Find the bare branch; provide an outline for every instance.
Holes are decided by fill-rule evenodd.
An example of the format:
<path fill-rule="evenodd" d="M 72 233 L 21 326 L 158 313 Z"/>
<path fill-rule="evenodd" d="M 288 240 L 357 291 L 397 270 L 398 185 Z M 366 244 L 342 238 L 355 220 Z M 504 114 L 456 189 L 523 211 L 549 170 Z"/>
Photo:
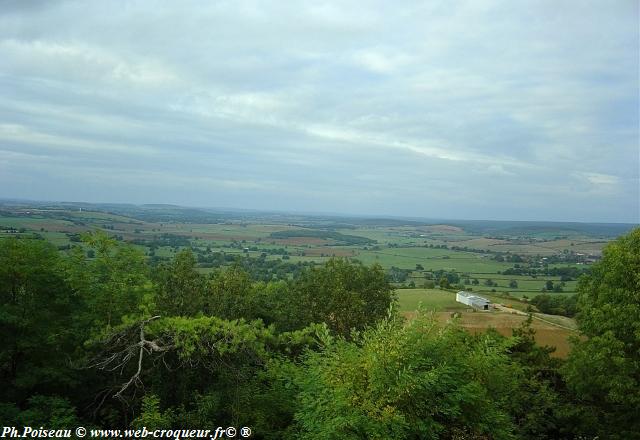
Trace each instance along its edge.
<path fill-rule="evenodd" d="M 110 336 L 105 342 L 108 351 L 114 350 L 114 352 L 101 359 L 96 360 L 87 367 L 90 368 L 95 368 L 107 371 L 115 371 L 120 370 L 120 374 L 123 374 L 124 369 L 128 366 L 131 360 L 137 355 L 137 367 L 135 373 L 126 381 L 113 396 L 123 400 L 123 393 L 133 385 L 138 386 L 142 385 L 141 377 L 143 370 L 143 363 L 145 354 L 150 355 L 153 353 L 164 353 L 172 349 L 173 345 L 164 345 L 160 342 L 156 340 L 147 340 L 145 336 L 145 326 L 152 321 L 160 318 L 162 316 L 157 315 L 141 321 L 136 324 Z M 134 337 L 136 328 L 138 331 L 138 335 Z M 136 342 L 131 342 L 133 338 Z"/>

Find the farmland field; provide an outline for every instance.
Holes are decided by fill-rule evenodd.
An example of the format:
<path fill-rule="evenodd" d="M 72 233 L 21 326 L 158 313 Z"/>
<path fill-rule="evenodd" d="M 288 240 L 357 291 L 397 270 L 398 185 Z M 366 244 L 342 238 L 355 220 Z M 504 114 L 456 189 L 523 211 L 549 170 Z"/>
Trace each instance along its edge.
<path fill-rule="evenodd" d="M 314 264 L 326 262 L 331 257 L 351 258 L 368 265 L 377 264 L 390 273 L 393 286 L 400 288 L 431 288 L 440 284 L 444 277 L 452 287 L 517 298 L 530 298 L 546 290 L 559 295 L 574 294 L 578 276 L 600 258 L 603 245 L 634 225 L 555 224 L 511 222 L 427 221 L 392 219 L 358 219 L 337 217 L 266 213 L 227 212 L 170 206 L 145 205 L 141 206 L 128 205 L 50 204 L 0 202 L 0 237 L 17 236 L 46 239 L 62 250 L 81 244 L 81 233 L 101 230 L 118 240 L 134 243 L 156 262 L 170 259 L 183 248 L 192 248 L 207 271 L 243 258 L 291 264 Z M 424 295 L 410 289 L 402 294 L 409 301 Z M 216 262 L 212 264 L 211 255 L 218 255 Z M 439 291 L 429 291 L 437 298 Z"/>
<path fill-rule="evenodd" d="M 403 289 L 397 291 L 398 299 L 398 304 L 400 312 L 413 312 L 422 306 L 425 310 L 436 311 L 443 311 L 464 310 L 469 307 L 455 301 L 455 293 L 446 291 L 433 289 Z"/>
<path fill-rule="evenodd" d="M 473 333 L 478 333 L 491 328 L 506 336 L 511 336 L 513 329 L 522 326 L 528 318 L 524 315 L 495 310 L 490 312 L 470 311 L 470 307 L 455 301 L 455 292 L 431 289 L 404 289 L 398 291 L 398 306 L 401 313 L 410 320 L 418 309 L 428 312 L 433 312 L 438 322 L 445 323 L 452 319 L 454 311 L 459 324 Z M 573 320 L 569 318 L 549 315 L 535 314 L 531 325 L 536 332 L 535 337 L 538 344 L 556 347 L 553 356 L 566 357 L 570 350 L 569 337 L 576 333 L 570 329 L 575 328 Z M 515 300 L 507 304 L 516 310 L 523 310 L 526 305 Z M 500 298 L 483 295 L 495 303 L 506 302 Z"/>
<path fill-rule="evenodd" d="M 494 329 L 504 336 L 511 336 L 514 329 L 523 325 L 527 319 L 525 316 L 509 314 L 502 312 L 489 313 L 475 312 L 461 312 L 459 322 L 462 327 L 474 333 L 479 333 L 485 331 L 490 328 Z M 569 339 L 575 332 L 534 319 L 531 325 L 535 332 L 535 338 L 537 343 L 543 346 L 548 345 L 556 348 L 552 355 L 566 359 L 571 347 Z M 440 312 L 436 314 L 437 318 L 440 322 L 445 322 L 451 318 L 450 313 L 444 312 Z"/>

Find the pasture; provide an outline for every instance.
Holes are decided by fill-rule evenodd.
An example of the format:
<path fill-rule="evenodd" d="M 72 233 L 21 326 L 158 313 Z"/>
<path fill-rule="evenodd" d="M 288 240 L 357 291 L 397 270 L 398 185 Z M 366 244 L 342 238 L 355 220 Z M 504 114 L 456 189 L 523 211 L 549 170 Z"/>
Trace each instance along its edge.
<path fill-rule="evenodd" d="M 412 312 L 420 308 L 431 311 L 450 311 L 463 310 L 469 307 L 455 301 L 455 293 L 437 289 L 400 289 L 395 292 L 398 297 L 398 307 L 400 312 Z"/>
<path fill-rule="evenodd" d="M 455 293 L 436 289 L 403 289 L 397 291 L 399 312 L 409 319 L 414 317 L 418 309 L 428 312 L 433 312 L 437 320 L 443 324 L 453 319 L 452 314 L 456 313 L 455 321 L 464 328 L 475 334 L 485 331 L 491 328 L 506 336 L 511 336 L 513 329 L 522 326 L 528 318 L 520 314 L 498 311 L 485 312 L 471 311 L 470 307 L 455 301 Z M 565 358 L 570 350 L 569 337 L 576 333 L 568 328 L 575 328 L 575 321 L 569 318 L 536 313 L 531 325 L 536 332 L 535 337 L 537 344 L 557 347 L 554 356 Z M 507 304 L 517 310 L 526 310 L 527 304 L 514 300 L 510 301 L 502 298 L 482 294 L 494 303 Z"/>
<path fill-rule="evenodd" d="M 511 314 L 503 312 L 493 312 L 489 313 L 475 312 L 462 312 L 457 320 L 461 326 L 472 333 L 476 334 L 487 331 L 489 329 L 494 329 L 504 336 L 511 336 L 514 329 L 523 325 L 528 320 L 526 316 Z M 536 319 L 531 322 L 531 326 L 535 331 L 535 339 L 538 345 L 555 347 L 556 350 L 552 353 L 553 357 L 566 358 L 571 350 L 570 337 L 577 333 Z M 451 319 L 451 314 L 446 312 L 440 312 L 436 314 L 439 321 L 444 323 Z"/>
<path fill-rule="evenodd" d="M 367 265 L 378 263 L 387 271 L 393 267 L 407 271 L 408 277 L 399 284 L 421 287 L 431 280 L 434 271 L 456 272 L 461 280 L 456 283 L 484 294 L 509 294 L 514 297 L 535 296 L 544 289 L 548 280 L 559 286 L 561 279 L 555 276 L 502 275 L 515 264 L 499 260 L 496 255 L 521 255 L 532 260 L 556 257 L 576 252 L 596 259 L 609 239 L 569 230 L 561 226 L 532 227 L 529 231 L 522 225 L 505 225 L 503 230 L 511 233 L 495 233 L 501 222 L 470 222 L 425 224 L 395 220 L 363 220 L 241 213 L 206 213 L 191 208 L 131 207 L 92 208 L 86 204 L 75 208 L 68 204 L 56 205 L 43 207 L 25 206 L 15 207 L 0 205 L 0 236 L 37 234 L 62 249 L 77 244 L 79 233 L 101 230 L 117 239 L 138 244 L 147 254 L 156 258 L 171 258 L 182 248 L 191 247 L 201 252 L 210 251 L 259 259 L 263 252 L 268 260 L 285 258 L 289 263 L 306 262 L 322 263 L 333 257 L 354 258 Z M 576 279 L 565 279 L 561 294 L 573 294 L 576 286 Z M 576 266 L 576 261 L 545 263 L 549 268 Z M 512 281 L 517 282 L 517 287 L 509 286 Z"/>

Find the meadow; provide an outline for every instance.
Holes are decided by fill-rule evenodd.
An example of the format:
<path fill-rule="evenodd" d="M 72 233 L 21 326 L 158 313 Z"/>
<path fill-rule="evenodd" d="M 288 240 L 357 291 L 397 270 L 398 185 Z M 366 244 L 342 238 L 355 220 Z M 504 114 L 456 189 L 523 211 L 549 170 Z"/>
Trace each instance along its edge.
<path fill-rule="evenodd" d="M 403 289 L 397 291 L 398 303 L 398 309 L 407 319 L 412 319 L 418 311 L 431 312 L 440 323 L 444 324 L 454 319 L 460 325 L 473 333 L 478 333 L 490 329 L 494 329 L 505 336 L 511 336 L 514 329 L 522 326 L 527 320 L 527 316 L 522 314 L 496 310 L 488 312 L 475 311 L 466 305 L 456 302 L 454 292 L 436 289 Z M 554 356 L 565 358 L 569 353 L 571 346 L 569 339 L 576 334 L 572 329 L 576 328 L 574 320 L 564 317 L 534 313 L 531 326 L 536 332 L 535 337 L 537 344 L 555 347 Z M 510 308 L 520 311 L 526 310 L 528 305 L 515 299 L 508 300 L 490 295 L 482 295 L 495 304 L 504 304 Z"/>
<path fill-rule="evenodd" d="M 469 312 L 468 307 L 455 301 L 455 291 L 459 289 L 472 290 L 496 303 L 506 305 L 522 312 L 532 309 L 527 300 L 541 293 L 549 282 L 563 290 L 552 295 L 574 295 L 577 280 L 548 275 L 503 275 L 518 264 L 510 260 L 527 261 L 519 266 L 536 266 L 540 269 L 575 267 L 581 270 L 600 257 L 601 249 L 612 238 L 584 231 L 569 232 L 565 229 L 533 228 L 528 232 L 520 227 L 515 235 L 490 231 L 480 231 L 477 227 L 378 220 L 348 220 L 331 218 L 254 216 L 226 214 L 216 221 L 203 222 L 204 213 L 189 221 L 189 216 L 175 207 L 170 213 L 179 219 L 167 219 L 168 214 L 158 208 L 153 215 L 146 211 L 141 214 L 130 208 L 121 212 L 88 207 L 72 209 L 68 207 L 44 208 L 25 206 L 0 209 L 0 237 L 40 235 L 63 250 L 72 246 L 82 245 L 79 234 L 100 229 L 119 240 L 133 243 L 150 258 L 159 262 L 171 260 L 180 250 L 189 247 L 200 256 L 218 254 L 225 257 L 225 264 L 230 264 L 235 260 L 282 262 L 295 265 L 324 263 L 333 257 L 344 257 L 357 260 L 367 265 L 377 264 L 401 276 L 392 283 L 397 289 L 399 311 L 410 318 L 418 308 L 438 314 L 438 320 L 447 321 L 453 312 L 461 312 L 460 324 L 474 332 L 491 327 L 506 335 L 523 323 L 527 317 L 495 311 L 487 314 Z M 572 321 L 562 317 L 548 317 L 533 322 L 539 343 L 558 347 L 556 355 L 565 356 L 569 349 L 567 338 L 571 333 Z M 448 274 L 458 280 L 449 290 L 440 289 L 437 275 Z M 198 271 L 207 275 L 217 268 L 204 265 Z"/>
<path fill-rule="evenodd" d="M 284 413 L 291 421 L 295 413 L 279 406 L 283 402 L 296 402 L 325 382 L 316 377 L 348 377 L 336 383 L 358 384 L 366 371 L 386 398 L 391 383 L 403 402 L 433 402 L 433 395 L 450 394 L 452 370 L 461 384 L 468 408 L 486 400 L 490 390 L 506 390 L 495 402 L 514 402 L 513 419 L 531 416 L 530 403 L 546 399 L 538 411 L 541 426 L 546 427 L 556 404 L 559 414 L 567 409 L 557 402 L 581 403 L 581 396 L 567 396 L 561 365 L 589 371 L 578 376 L 578 384 L 593 371 L 610 371 L 610 367 L 589 368 L 589 362 L 602 360 L 600 346 L 594 356 L 580 357 L 592 335 L 577 338 L 575 280 L 588 273 L 606 279 L 600 268 L 611 269 L 615 280 L 634 279 L 616 268 L 631 266 L 606 256 L 599 263 L 602 246 L 617 235 L 581 226 L 569 234 L 565 228 L 483 223 L 479 224 L 290 216 L 269 214 L 221 213 L 156 207 L 0 205 L 0 256 L 3 260 L 2 282 L 19 295 L 4 295 L 10 326 L 5 326 L 5 353 L 22 363 L 10 385 L 10 395 L 38 396 L 37 376 L 60 377 L 57 397 L 42 401 L 48 406 L 64 404 L 65 414 L 78 414 L 91 424 L 90 402 L 102 399 L 107 410 L 100 423 L 130 425 L 132 417 L 119 411 L 125 398 L 152 422 L 177 414 L 176 422 L 221 410 L 216 402 L 235 402 L 224 413 L 279 421 Z M 494 304 L 489 311 L 478 311 L 456 301 L 456 290 L 476 291 Z M 32 398 L 5 403 L 14 421 L 33 416 Z M 627 250 L 612 255 L 634 255 L 638 242 L 637 238 L 611 245 Z M 430 394 L 406 395 L 407 385 L 414 382 Z M 74 367 L 94 357 L 100 353 L 92 372 Z M 487 372 L 494 378 L 486 390 L 482 388 Z M 582 290 L 580 305 L 595 294 Z M 472 377 L 480 377 L 479 386 L 467 387 Z M 621 292 L 618 285 L 607 287 L 606 294 Z M 395 297 L 398 314 L 388 314 Z M 208 397 L 189 400 L 203 390 Z M 434 370 L 445 374 L 434 379 Z M 600 310 L 618 303 L 615 299 Z"/>
<path fill-rule="evenodd" d="M 419 288 L 439 283 L 438 274 L 451 273 L 457 287 L 487 294 L 507 294 L 517 298 L 531 298 L 546 289 L 551 280 L 556 294 L 569 295 L 575 293 L 576 279 L 545 274 L 503 275 L 515 265 L 512 257 L 517 256 L 531 266 L 546 269 L 557 267 L 584 267 L 600 258 L 602 247 L 620 232 L 619 226 L 606 234 L 607 229 L 601 226 L 553 224 L 494 222 L 426 222 L 380 219 L 364 219 L 260 213 L 208 211 L 170 206 L 147 205 L 139 207 L 130 205 L 46 204 L 26 204 L 2 202 L 0 206 L 0 237 L 38 235 L 62 249 L 81 244 L 78 236 L 84 232 L 102 230 L 119 240 L 134 243 L 150 257 L 160 261 L 171 258 L 187 246 L 197 252 L 216 252 L 240 258 L 261 258 L 299 264 L 322 263 L 333 257 L 344 257 L 357 260 L 365 264 L 379 264 L 386 270 L 398 269 L 402 277 L 392 280 L 397 288 Z"/>

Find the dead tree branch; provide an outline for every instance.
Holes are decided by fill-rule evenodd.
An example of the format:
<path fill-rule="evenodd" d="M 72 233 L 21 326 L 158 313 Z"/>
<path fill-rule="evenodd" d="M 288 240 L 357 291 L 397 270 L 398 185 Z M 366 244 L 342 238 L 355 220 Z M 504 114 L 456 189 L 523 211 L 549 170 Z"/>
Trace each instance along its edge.
<path fill-rule="evenodd" d="M 111 336 L 106 342 L 109 351 L 113 352 L 89 365 L 89 368 L 96 368 L 108 371 L 115 371 L 120 370 L 121 375 L 133 358 L 137 356 L 137 368 L 135 372 L 126 383 L 125 382 L 113 396 L 117 398 L 123 399 L 123 394 L 131 385 L 142 386 L 141 376 L 143 371 L 143 363 L 145 355 L 149 356 L 154 353 L 165 353 L 174 347 L 170 344 L 164 344 L 160 341 L 146 339 L 145 332 L 145 326 L 152 321 L 160 318 L 160 316 L 155 316 L 141 321 L 139 323 Z M 136 329 L 139 331 L 136 339 Z M 132 343 L 132 339 L 137 340 Z"/>

